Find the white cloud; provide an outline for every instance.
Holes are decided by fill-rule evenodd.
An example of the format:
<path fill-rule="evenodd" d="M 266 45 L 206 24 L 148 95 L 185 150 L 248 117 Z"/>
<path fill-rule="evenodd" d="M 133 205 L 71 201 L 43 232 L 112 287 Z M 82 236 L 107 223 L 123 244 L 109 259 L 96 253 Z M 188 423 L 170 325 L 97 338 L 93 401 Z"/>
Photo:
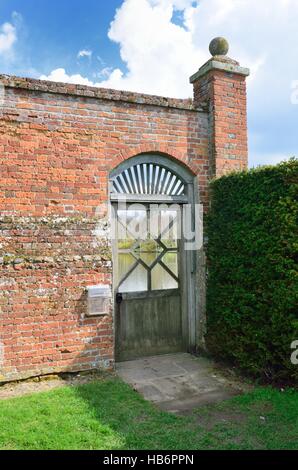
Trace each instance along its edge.
<path fill-rule="evenodd" d="M 17 35 L 16 28 L 12 23 L 6 22 L 0 26 L 0 55 L 3 55 L 8 53 L 11 51 L 13 46 L 17 40 Z"/>
<path fill-rule="evenodd" d="M 20 31 L 22 30 L 23 22 L 22 15 L 14 11 L 11 15 L 11 20 L 7 21 L 0 25 L 0 55 L 3 61 L 7 64 L 12 63 L 16 60 L 15 49 L 16 44 L 19 38 Z"/>
<path fill-rule="evenodd" d="M 160 6 L 173 8 L 181 11 L 193 5 L 191 4 L 198 3 L 191 0 L 148 0 L 148 2 L 151 6 L 155 7 L 156 6 Z"/>
<path fill-rule="evenodd" d="M 64 68 L 58 68 L 54 70 L 47 76 L 45 75 L 40 76 L 41 81 L 42 80 L 47 80 L 57 82 L 61 82 L 75 84 L 79 84 L 83 85 L 92 86 L 94 85 L 93 82 L 88 79 L 83 77 L 79 74 L 69 75 L 66 72 Z"/>
<path fill-rule="evenodd" d="M 111 73 L 104 69 L 99 73 L 99 76 L 103 76 L 109 75 L 108 81 L 94 82 L 83 76 L 79 74 L 75 74 L 71 75 L 67 74 L 65 68 L 59 68 L 54 70 L 48 75 L 43 75 L 39 77 L 41 80 L 45 80 L 64 83 L 77 84 L 89 86 L 100 87 L 105 87 L 109 86 L 110 82 L 119 83 L 120 85 L 123 74 L 119 69 L 114 69 Z"/>
<path fill-rule="evenodd" d="M 121 57 L 127 68 L 126 73 L 119 68 L 112 70 L 106 67 L 98 73 L 99 83 L 94 83 L 80 75 L 68 75 L 64 69 L 58 69 L 52 72 L 48 78 L 93 85 L 177 97 L 188 97 L 192 95 L 192 88 L 188 82 L 189 77 L 209 58 L 208 46 L 211 39 L 216 36 L 226 36 L 230 43 L 230 56 L 240 61 L 241 65 L 251 67 L 252 75 L 248 82 L 249 100 L 249 113 L 253 148 L 264 149 L 264 163 L 272 156 L 272 162 L 284 153 L 297 153 L 290 144 L 293 139 L 281 139 L 277 141 L 278 136 L 271 131 L 271 141 L 266 140 L 272 127 L 277 128 L 277 119 L 283 119 L 281 126 L 285 134 L 293 127 L 285 124 L 297 116 L 297 107 L 290 107 L 291 83 L 298 78 L 298 71 L 296 62 L 298 38 L 298 0 L 274 0 L 261 2 L 257 0 L 203 0 L 196 2 L 189 0 L 124 0 L 121 6 L 116 12 L 108 34 L 110 39 L 119 44 Z M 173 17 L 175 10 L 182 10 L 181 25 L 174 24 Z M 257 132 L 260 137 L 256 143 L 253 137 Z M 261 161 L 262 151 L 255 153 Z"/>
<path fill-rule="evenodd" d="M 208 56 L 207 51 L 203 51 L 194 45 L 192 39 L 192 33 L 184 28 L 171 22 L 174 8 L 189 8 L 193 2 L 189 0 L 125 0 L 120 9 L 118 9 L 108 35 L 112 41 L 119 43 L 121 58 L 126 63 L 128 70 L 127 75 L 119 69 L 112 70 L 109 76 L 99 83 L 92 83 L 96 86 L 107 87 L 169 96 L 186 97 L 192 96 L 192 89 L 188 82 L 189 77 Z M 67 77 L 65 72 L 63 78 L 73 83 L 74 75 Z M 53 71 L 47 78 L 52 79 L 57 76 L 57 71 Z M 76 76 L 80 83 L 87 80 L 80 76 Z M 104 78 L 108 69 L 104 68 Z"/>
<path fill-rule="evenodd" d="M 113 68 L 109 67 L 105 67 L 102 69 L 97 74 L 93 75 L 102 79 L 106 79 L 110 77 L 111 73 L 113 72 Z"/>
<path fill-rule="evenodd" d="M 87 49 L 83 49 L 78 52 L 77 57 L 78 59 L 86 57 L 89 58 L 93 57 L 92 56 L 92 51 Z"/>
<path fill-rule="evenodd" d="M 192 3 L 188 1 L 152 0 L 126 0 L 118 11 L 109 31 L 109 38 L 120 45 L 120 52 L 122 60 L 126 63 L 129 72 L 122 76 L 121 83 L 117 81 L 112 76 L 109 82 L 109 86 L 121 87 L 125 89 L 147 92 L 169 96 L 186 97 L 193 95 L 188 81 L 189 77 L 207 57 L 207 50 L 205 54 L 200 48 L 196 47 L 192 39 L 192 33 L 184 28 L 173 23 L 172 19 L 174 7 L 183 4 L 188 7 Z"/>
<path fill-rule="evenodd" d="M 191 95 L 191 88 L 188 83 L 188 78 L 209 57 L 208 46 L 211 38 L 218 35 L 224 35 L 230 40 L 232 57 L 240 60 L 242 64 L 251 68 L 253 79 L 275 55 L 274 62 L 280 61 L 279 49 L 288 43 L 288 37 L 282 33 L 276 40 L 277 32 L 290 29 L 292 34 L 298 39 L 296 24 L 298 17 L 298 3 L 294 0 L 273 0 L 269 3 L 256 0 L 202 0 L 198 3 L 191 0 L 124 0 L 121 7 L 117 10 L 108 34 L 110 39 L 119 44 L 121 57 L 129 71 L 125 73 L 118 69 L 110 71 L 110 76 L 102 82 L 102 86 L 106 86 L 179 97 L 187 97 Z M 181 10 L 183 14 L 183 25 L 174 24 L 172 18 L 175 10 Z M 86 49 L 79 52 L 78 57 L 89 57 L 93 53 Z M 107 76 L 108 67 L 105 66 L 103 75 L 99 72 L 98 77 Z"/>

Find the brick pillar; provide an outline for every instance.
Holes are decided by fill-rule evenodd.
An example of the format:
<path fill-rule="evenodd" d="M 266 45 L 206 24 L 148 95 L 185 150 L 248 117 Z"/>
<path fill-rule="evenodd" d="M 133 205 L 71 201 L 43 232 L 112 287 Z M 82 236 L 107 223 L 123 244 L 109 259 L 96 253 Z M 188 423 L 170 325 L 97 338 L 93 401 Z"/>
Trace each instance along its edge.
<path fill-rule="evenodd" d="M 241 170 L 247 168 L 248 162 L 247 127 L 246 77 L 250 74 L 249 69 L 241 67 L 238 62 L 227 57 L 228 47 L 227 41 L 222 38 L 217 38 L 210 43 L 210 51 L 213 57 L 205 64 L 189 79 L 194 87 L 194 106 L 203 107 L 209 111 L 210 160 L 211 176 L 220 176 L 234 170 Z"/>

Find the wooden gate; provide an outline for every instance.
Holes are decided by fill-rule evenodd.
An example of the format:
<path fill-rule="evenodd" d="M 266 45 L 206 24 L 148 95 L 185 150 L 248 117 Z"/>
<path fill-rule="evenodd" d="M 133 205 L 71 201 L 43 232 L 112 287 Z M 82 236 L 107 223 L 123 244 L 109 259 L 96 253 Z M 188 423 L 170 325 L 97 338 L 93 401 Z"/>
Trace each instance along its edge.
<path fill-rule="evenodd" d="M 189 348 L 189 301 L 193 286 L 190 276 L 189 255 L 184 249 L 183 224 L 183 205 L 188 203 L 190 186 L 175 170 L 175 164 L 168 167 L 160 163 L 160 157 L 147 156 L 137 163 L 123 168 L 113 176 L 111 197 L 113 204 L 113 213 L 115 233 L 113 261 L 115 304 L 115 353 L 117 361 L 123 361 L 145 356 L 185 351 Z"/>
<path fill-rule="evenodd" d="M 180 245 L 177 234 L 179 227 L 179 211 L 154 209 L 147 207 L 142 208 L 129 205 L 126 211 L 117 210 L 118 242 L 118 278 L 116 300 L 116 360 L 125 360 L 141 356 L 161 354 L 183 350 L 182 337 L 181 297 L 179 278 L 180 272 Z M 142 232 L 140 238 L 136 238 L 135 233 L 131 233 L 128 227 L 131 222 L 138 225 Z M 158 227 L 159 233 L 152 233 Z M 154 230 L 149 230 L 152 223 Z"/>

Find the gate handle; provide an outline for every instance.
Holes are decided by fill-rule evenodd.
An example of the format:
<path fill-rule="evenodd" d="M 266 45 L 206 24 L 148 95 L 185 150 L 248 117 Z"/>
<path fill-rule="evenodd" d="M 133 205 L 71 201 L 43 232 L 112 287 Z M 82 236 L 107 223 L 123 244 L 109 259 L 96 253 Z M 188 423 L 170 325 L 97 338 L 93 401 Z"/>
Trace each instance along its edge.
<path fill-rule="evenodd" d="M 121 304 L 123 300 L 123 297 L 121 293 L 117 293 L 116 296 L 116 302 L 117 304 Z"/>

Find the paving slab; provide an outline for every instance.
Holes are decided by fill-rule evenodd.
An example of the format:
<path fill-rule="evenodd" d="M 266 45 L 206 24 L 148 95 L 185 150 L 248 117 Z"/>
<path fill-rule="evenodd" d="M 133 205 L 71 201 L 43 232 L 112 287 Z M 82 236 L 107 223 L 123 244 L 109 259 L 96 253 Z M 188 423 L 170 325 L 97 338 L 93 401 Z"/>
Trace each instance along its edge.
<path fill-rule="evenodd" d="M 186 414 L 194 409 L 206 404 L 215 403 L 228 399 L 243 392 L 243 387 L 239 382 L 223 375 L 215 365 L 214 362 L 204 357 L 196 357 L 186 353 L 178 353 L 144 358 L 120 363 L 116 363 L 116 372 L 124 381 L 131 385 L 148 400 L 154 403 L 164 410 L 179 414 Z"/>

